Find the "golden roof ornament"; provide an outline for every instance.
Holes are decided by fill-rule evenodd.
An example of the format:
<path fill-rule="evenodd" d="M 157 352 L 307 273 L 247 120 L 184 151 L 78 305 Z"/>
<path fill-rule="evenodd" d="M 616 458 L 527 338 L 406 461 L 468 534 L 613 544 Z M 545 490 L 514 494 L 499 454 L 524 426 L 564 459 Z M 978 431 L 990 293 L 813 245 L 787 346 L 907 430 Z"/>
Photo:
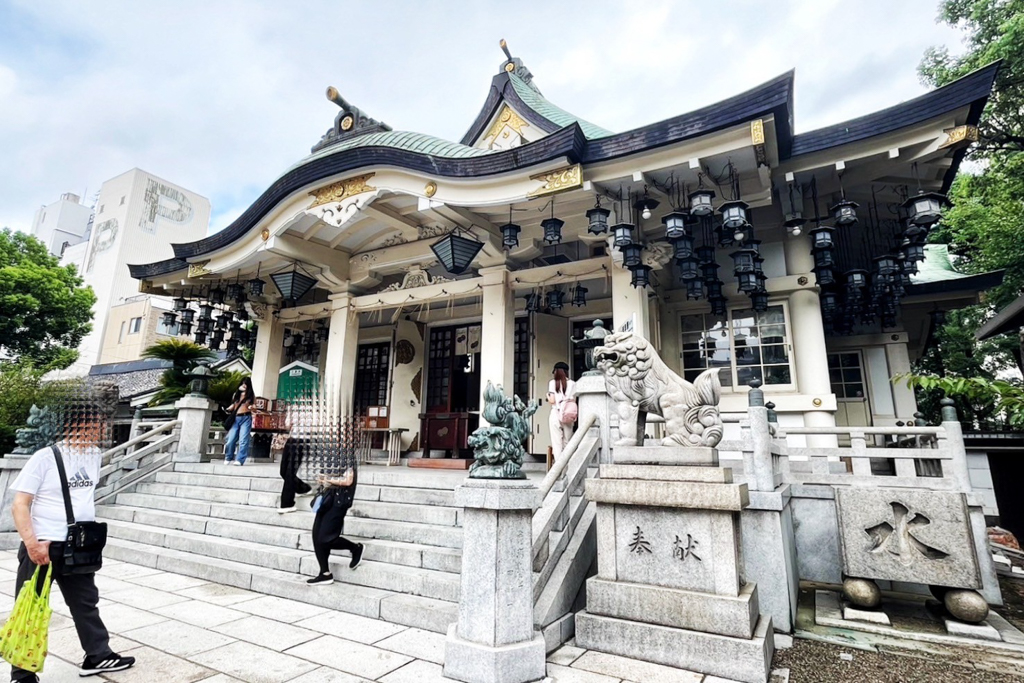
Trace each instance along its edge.
<path fill-rule="evenodd" d="M 310 150 L 315 152 L 338 141 L 370 133 L 392 131 L 391 127 L 368 116 L 362 110 L 345 100 L 334 86 L 329 86 L 326 91 L 326 98 L 336 104 L 341 110 L 335 117 L 334 126 L 328 130 L 318 143 Z"/>

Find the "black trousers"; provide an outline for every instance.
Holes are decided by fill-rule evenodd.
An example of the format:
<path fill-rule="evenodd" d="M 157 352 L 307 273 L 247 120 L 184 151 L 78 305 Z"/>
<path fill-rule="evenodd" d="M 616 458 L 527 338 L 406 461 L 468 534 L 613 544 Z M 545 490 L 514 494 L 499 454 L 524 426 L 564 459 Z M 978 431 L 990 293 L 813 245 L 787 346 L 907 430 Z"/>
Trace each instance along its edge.
<path fill-rule="evenodd" d="M 52 542 L 50 546 L 50 558 L 53 565 L 52 574 L 69 609 L 82 647 L 87 656 L 103 658 L 113 654 L 109 646 L 109 634 L 100 617 L 98 607 L 99 594 L 95 582 L 95 574 L 62 574 L 60 571 L 63 566 L 63 543 Z M 16 580 L 15 595 L 17 595 L 24 583 L 30 580 L 37 566 L 30 560 L 25 545 L 21 544 L 18 552 L 19 566 Z M 37 681 L 35 673 L 12 667 L 11 681 Z M 45 566 L 40 573 L 39 582 L 36 587 L 37 593 L 41 593 L 46 570 Z"/>
<path fill-rule="evenodd" d="M 280 475 L 283 480 L 281 499 L 281 508 L 288 508 L 294 506 L 296 494 L 304 494 L 311 491 L 311 486 L 301 479 L 297 474 L 301 459 L 301 455 L 295 443 L 290 442 L 285 446 L 280 465 Z"/>
<path fill-rule="evenodd" d="M 340 489 L 334 488 L 325 491 L 323 500 L 316 514 L 312 531 L 312 536 L 315 554 L 319 564 L 321 574 L 330 573 L 329 562 L 331 550 L 335 549 L 353 551 L 357 548 L 357 544 L 341 536 L 343 530 L 345 517 L 350 506 L 350 502 Z"/>

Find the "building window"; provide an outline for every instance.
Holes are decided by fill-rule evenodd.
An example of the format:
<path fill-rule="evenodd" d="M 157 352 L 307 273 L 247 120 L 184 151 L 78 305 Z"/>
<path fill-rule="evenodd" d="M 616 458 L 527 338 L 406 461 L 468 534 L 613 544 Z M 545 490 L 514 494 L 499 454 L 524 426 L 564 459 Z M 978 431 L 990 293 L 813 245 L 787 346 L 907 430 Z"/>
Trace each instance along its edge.
<path fill-rule="evenodd" d="M 118 340 L 118 344 L 123 343 L 126 331 L 127 325 L 127 321 L 122 321 L 121 323 Z"/>
<path fill-rule="evenodd" d="M 135 334 L 141 331 L 142 317 L 132 317 L 130 323 L 129 330 L 129 334 Z"/>
<path fill-rule="evenodd" d="M 789 386 L 793 385 L 788 328 L 785 307 L 779 303 L 760 313 L 749 309 L 730 310 L 726 317 L 707 314 L 682 316 L 682 365 L 684 378 L 692 382 L 702 372 L 710 368 L 722 368 L 719 376 L 723 387 L 745 386 L 754 379 L 759 379 L 767 386 Z"/>
<path fill-rule="evenodd" d="M 389 373 L 390 343 L 359 344 L 356 361 L 355 394 L 354 406 L 356 415 L 366 415 L 369 406 L 383 406 L 387 404 L 387 400 Z"/>
<path fill-rule="evenodd" d="M 831 389 L 838 399 L 845 399 L 862 400 L 866 397 L 860 353 L 855 352 L 827 354 Z"/>
<path fill-rule="evenodd" d="M 161 335 L 173 336 L 177 336 L 179 332 L 178 329 L 178 325 L 176 322 L 168 327 L 162 317 L 158 320 L 157 333 Z"/>

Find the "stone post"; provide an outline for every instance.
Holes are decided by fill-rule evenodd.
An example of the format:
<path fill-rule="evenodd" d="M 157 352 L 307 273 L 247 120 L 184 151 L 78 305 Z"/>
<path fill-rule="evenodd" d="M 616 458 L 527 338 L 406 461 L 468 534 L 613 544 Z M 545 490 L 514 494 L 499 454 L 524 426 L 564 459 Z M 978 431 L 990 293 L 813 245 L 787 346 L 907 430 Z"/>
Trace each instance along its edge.
<path fill-rule="evenodd" d="M 10 453 L 0 458 L 0 507 L 0 545 L 0 549 L 8 549 L 17 548 L 20 540 L 15 528 L 11 511 L 11 507 L 13 503 L 14 493 L 10 487 L 32 454 Z"/>
<path fill-rule="evenodd" d="M 456 503 L 464 508 L 461 586 L 457 622 L 449 627 L 445 650 L 444 677 L 468 683 L 527 683 L 543 680 L 546 674 L 544 639 L 534 625 L 533 577 L 531 564 L 533 511 L 540 505 L 539 492 L 529 481 L 469 479 L 456 490 Z"/>
<path fill-rule="evenodd" d="M 578 408 L 578 420 L 581 425 L 592 415 L 596 417 L 597 427 L 600 431 L 601 449 L 599 463 L 608 464 L 612 463 L 611 436 L 611 403 L 606 388 L 604 376 L 599 374 L 594 375 L 584 374 L 576 384 L 576 396 Z"/>
<path fill-rule="evenodd" d="M 481 330 L 481 339 L 486 341 L 480 348 L 480 406 L 485 405 L 484 392 L 489 381 L 501 387 L 512 396 L 514 385 L 515 291 L 509 286 L 509 272 L 507 266 L 494 266 L 478 271 L 483 279 Z M 529 397 L 519 397 L 527 401 Z"/>
<path fill-rule="evenodd" d="M 751 491 L 775 491 L 774 469 L 770 450 L 771 436 L 769 430 L 768 410 L 765 406 L 764 392 L 760 389 L 762 382 L 756 379 L 750 382 L 751 389 L 748 394 L 748 415 L 749 427 L 753 451 L 750 464 L 745 461 L 744 465 L 751 468 L 747 473 L 747 482 Z"/>
<path fill-rule="evenodd" d="M 187 395 L 174 404 L 178 411 L 178 418 L 181 422 L 179 443 L 172 459 L 176 462 L 201 462 L 206 453 L 206 449 L 210 428 L 212 415 L 216 407 L 213 401 L 203 396 Z"/>
<path fill-rule="evenodd" d="M 269 307 L 264 319 L 259 321 L 256 336 L 256 342 L 251 377 L 255 394 L 262 397 L 276 397 L 277 393 L 278 374 L 282 366 L 283 347 L 285 327 L 273 314 Z"/>
<path fill-rule="evenodd" d="M 354 394 L 356 364 L 355 360 L 358 348 L 359 322 L 358 315 L 350 309 L 352 295 L 346 292 L 330 295 L 332 310 L 323 376 L 326 391 L 330 392 L 329 401 L 337 415 L 346 416 L 351 413 Z"/>

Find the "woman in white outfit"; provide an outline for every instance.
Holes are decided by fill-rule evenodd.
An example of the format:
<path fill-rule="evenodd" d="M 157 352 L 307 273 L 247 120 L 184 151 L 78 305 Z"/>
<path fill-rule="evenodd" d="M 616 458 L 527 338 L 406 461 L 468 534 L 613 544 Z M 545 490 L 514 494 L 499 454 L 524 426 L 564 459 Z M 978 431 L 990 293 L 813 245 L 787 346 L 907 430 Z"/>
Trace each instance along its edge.
<path fill-rule="evenodd" d="M 575 398 L 575 382 L 568 378 L 569 366 L 563 362 L 557 362 L 553 370 L 553 378 L 549 383 L 547 398 L 552 407 L 549 419 L 553 459 L 559 459 L 566 445 L 572 437 L 573 429 L 573 424 L 563 424 L 563 415 L 567 403 L 574 402 Z"/>

